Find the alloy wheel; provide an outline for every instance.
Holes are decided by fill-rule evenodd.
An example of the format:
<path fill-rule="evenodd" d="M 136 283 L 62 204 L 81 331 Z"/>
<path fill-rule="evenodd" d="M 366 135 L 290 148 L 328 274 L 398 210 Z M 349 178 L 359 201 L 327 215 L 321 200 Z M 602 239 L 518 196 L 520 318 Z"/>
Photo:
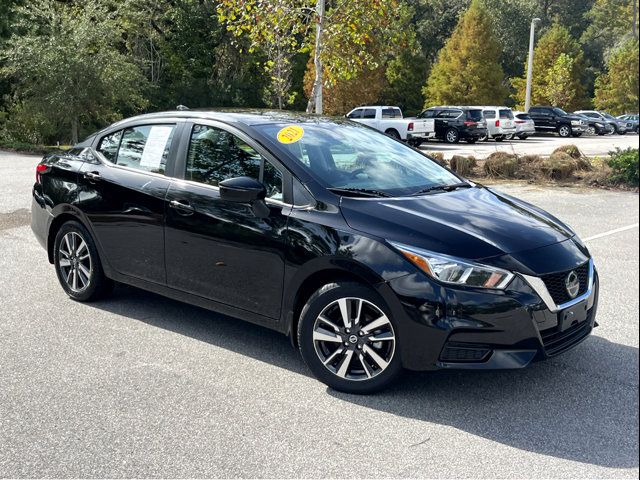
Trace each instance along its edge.
<path fill-rule="evenodd" d="M 571 133 L 571 129 L 567 126 L 561 126 L 559 130 L 559 133 L 561 137 L 568 137 Z"/>
<path fill-rule="evenodd" d="M 448 143 L 456 143 L 458 140 L 458 135 L 456 131 L 452 129 L 450 129 L 446 134 L 446 139 Z"/>
<path fill-rule="evenodd" d="M 315 320 L 313 331 L 313 341 L 316 353 L 326 369 L 340 378 L 357 381 L 370 379 L 382 373 L 390 364 L 395 353 L 396 338 L 392 324 L 384 312 L 374 304 L 361 298 L 341 298 L 330 303 Z"/>
<path fill-rule="evenodd" d="M 89 285 L 92 274 L 92 262 L 90 252 L 87 243 L 78 232 L 72 231 L 64 235 L 60 243 L 58 251 L 59 257 L 58 262 L 62 278 L 70 289 L 76 293 L 84 291 Z"/>
<path fill-rule="evenodd" d="M 596 130 L 594 126 L 589 126 L 587 130 L 587 133 L 590 135 L 596 135 Z"/>

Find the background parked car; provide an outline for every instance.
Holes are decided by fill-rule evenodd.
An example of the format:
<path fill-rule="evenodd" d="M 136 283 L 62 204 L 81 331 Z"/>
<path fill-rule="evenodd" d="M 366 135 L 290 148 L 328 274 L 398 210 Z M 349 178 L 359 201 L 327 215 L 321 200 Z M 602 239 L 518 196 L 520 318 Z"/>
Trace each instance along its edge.
<path fill-rule="evenodd" d="M 587 134 L 592 135 L 600 135 L 613 134 L 615 131 L 614 127 L 605 119 L 600 117 L 600 114 L 596 117 L 583 114 L 578 111 L 573 113 L 588 122 Z"/>
<path fill-rule="evenodd" d="M 363 106 L 354 109 L 345 116 L 352 120 L 369 126 L 387 134 L 394 138 L 403 140 L 417 146 L 424 141 L 431 137 L 435 137 L 434 121 L 429 119 L 404 118 L 400 108 L 392 106 Z"/>
<path fill-rule="evenodd" d="M 513 112 L 510 108 L 503 106 L 487 106 L 482 107 L 487 126 L 487 135 L 484 140 L 492 138 L 499 142 L 507 138 L 512 138 L 516 131 Z"/>
<path fill-rule="evenodd" d="M 529 115 L 535 124 L 536 131 L 543 132 L 556 132 L 562 137 L 567 137 L 571 136 L 578 137 L 587 131 L 588 125 L 586 121 L 578 116 L 569 114 L 560 108 L 549 106 L 534 106 L 529 109 Z"/>
<path fill-rule="evenodd" d="M 429 108 L 418 115 L 418 118 L 430 119 L 434 119 L 435 123 L 435 137 L 448 143 L 457 143 L 461 140 L 465 140 L 469 143 L 474 143 L 480 139 L 485 137 L 487 133 L 487 128 L 481 107 L 439 106 L 438 106 Z"/>
<path fill-rule="evenodd" d="M 633 124 L 624 120 L 616 118 L 609 114 L 605 112 L 601 112 L 604 117 L 611 122 L 615 122 L 614 123 L 616 130 L 616 134 L 623 135 L 630 131 L 633 131 Z"/>
<path fill-rule="evenodd" d="M 632 129 L 635 133 L 639 133 L 639 116 L 638 114 L 632 115 L 634 114 L 626 114 L 617 117 L 618 119 L 623 120 L 631 124 Z"/>
<path fill-rule="evenodd" d="M 535 126 L 534 122 L 529 115 L 525 112 L 518 111 L 514 111 L 514 122 L 516 127 L 516 131 L 514 136 L 524 140 L 526 139 L 535 133 Z"/>
<path fill-rule="evenodd" d="M 583 115 L 590 118 L 599 120 L 606 123 L 610 126 L 614 133 L 621 134 L 625 134 L 627 131 L 627 122 L 615 118 L 605 112 L 598 111 L 594 110 L 581 110 L 574 113 L 578 114 Z"/>

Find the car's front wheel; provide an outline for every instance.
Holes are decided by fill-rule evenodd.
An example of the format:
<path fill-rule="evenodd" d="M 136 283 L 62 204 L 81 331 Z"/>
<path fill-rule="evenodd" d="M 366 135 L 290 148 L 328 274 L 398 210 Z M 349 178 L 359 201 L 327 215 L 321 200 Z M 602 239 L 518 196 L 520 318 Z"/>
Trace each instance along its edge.
<path fill-rule="evenodd" d="M 565 138 L 571 136 L 572 132 L 572 130 L 570 126 L 566 125 L 562 125 L 558 128 L 558 132 L 559 136 Z"/>
<path fill-rule="evenodd" d="M 590 135 L 596 135 L 597 133 L 595 126 L 591 125 L 587 128 L 587 134 Z"/>
<path fill-rule="evenodd" d="M 318 379 L 334 389 L 350 393 L 371 393 L 385 388 L 401 374 L 402 369 L 398 347 L 398 332 L 397 327 L 385 303 L 376 292 L 361 284 L 350 282 L 338 282 L 326 285 L 312 295 L 302 310 L 297 332 L 299 348 L 303 358 L 310 369 Z"/>
<path fill-rule="evenodd" d="M 99 299 L 111 292 L 113 287 L 113 282 L 105 276 L 96 247 L 91 236 L 84 226 L 78 222 L 71 221 L 64 224 L 56 234 L 54 246 L 54 263 L 59 281 L 66 293 L 72 298 L 79 301 L 90 301 Z"/>

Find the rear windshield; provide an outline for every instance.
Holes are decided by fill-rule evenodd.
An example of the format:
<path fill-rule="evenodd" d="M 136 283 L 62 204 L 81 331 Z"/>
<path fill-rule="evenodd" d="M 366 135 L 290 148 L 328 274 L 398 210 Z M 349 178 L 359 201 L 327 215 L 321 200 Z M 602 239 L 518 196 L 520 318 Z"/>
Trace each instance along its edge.
<path fill-rule="evenodd" d="M 484 110 L 484 117 L 487 119 L 495 119 L 496 117 L 495 111 L 490 110 L 486 110 L 485 112 Z"/>
<path fill-rule="evenodd" d="M 522 120 L 529 120 L 531 119 L 528 114 L 524 113 L 523 113 L 515 115 L 517 116 L 515 117 Z"/>
<path fill-rule="evenodd" d="M 482 110 L 477 109 L 479 110 L 468 110 L 467 115 L 467 119 L 474 121 L 482 121 L 483 117 L 483 115 Z"/>
<path fill-rule="evenodd" d="M 398 108 L 384 108 L 386 109 L 382 109 L 382 118 L 402 118 L 402 113 L 400 109 Z"/>
<path fill-rule="evenodd" d="M 499 111 L 499 115 L 501 119 L 514 119 L 513 112 L 509 109 L 502 109 L 500 110 Z"/>

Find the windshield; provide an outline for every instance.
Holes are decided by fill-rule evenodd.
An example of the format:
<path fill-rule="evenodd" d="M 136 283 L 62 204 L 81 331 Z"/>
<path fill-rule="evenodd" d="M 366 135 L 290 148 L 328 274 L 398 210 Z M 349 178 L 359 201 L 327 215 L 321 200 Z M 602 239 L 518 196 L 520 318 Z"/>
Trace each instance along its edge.
<path fill-rule="evenodd" d="M 569 115 L 563 109 L 556 107 L 552 109 L 557 115 L 564 116 Z"/>
<path fill-rule="evenodd" d="M 499 115 L 501 119 L 514 119 L 514 116 L 512 110 L 508 109 L 501 109 L 503 110 L 499 110 Z"/>
<path fill-rule="evenodd" d="M 381 133 L 361 125 L 326 122 L 321 122 L 314 124 L 278 124 L 256 125 L 255 128 L 281 148 L 286 149 L 318 179 L 328 188 L 341 189 L 369 190 L 395 196 L 410 195 L 435 186 L 460 184 L 460 179 L 430 159 L 401 143 Z M 285 136 L 286 131 L 294 132 L 293 136 Z"/>
<path fill-rule="evenodd" d="M 615 118 L 613 118 L 610 114 L 606 113 L 602 113 L 602 114 L 606 119 L 611 120 L 615 120 Z"/>

